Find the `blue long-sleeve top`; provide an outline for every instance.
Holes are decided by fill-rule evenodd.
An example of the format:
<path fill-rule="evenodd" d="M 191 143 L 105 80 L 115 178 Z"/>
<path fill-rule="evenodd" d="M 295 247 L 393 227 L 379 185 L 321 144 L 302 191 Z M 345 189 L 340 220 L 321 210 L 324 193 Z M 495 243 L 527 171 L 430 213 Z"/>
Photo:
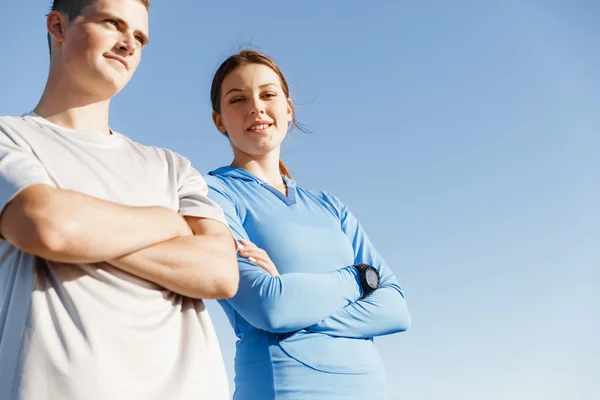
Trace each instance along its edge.
<path fill-rule="evenodd" d="M 266 251 L 279 271 L 279 276 L 271 276 L 262 268 L 239 256 L 240 282 L 238 292 L 232 299 L 220 301 L 239 339 L 236 358 L 236 386 L 244 383 L 238 380 L 238 375 L 244 375 L 244 368 L 270 368 L 268 348 L 274 341 L 290 355 L 307 365 L 326 372 L 359 373 L 374 368 L 379 359 L 371 353 L 375 351 L 370 338 L 406 330 L 411 323 L 404 296 L 395 276 L 369 240 L 358 221 L 341 201 L 329 193 L 310 191 L 296 186 L 295 181 L 284 176 L 287 187 L 287 196 L 245 170 L 232 167 L 222 167 L 209 173 L 206 179 L 209 189 L 209 196 L 222 207 L 230 227 L 237 239 L 247 239 Z M 362 294 L 357 270 L 351 265 L 364 262 L 377 268 L 381 276 L 380 288 L 361 301 Z"/>

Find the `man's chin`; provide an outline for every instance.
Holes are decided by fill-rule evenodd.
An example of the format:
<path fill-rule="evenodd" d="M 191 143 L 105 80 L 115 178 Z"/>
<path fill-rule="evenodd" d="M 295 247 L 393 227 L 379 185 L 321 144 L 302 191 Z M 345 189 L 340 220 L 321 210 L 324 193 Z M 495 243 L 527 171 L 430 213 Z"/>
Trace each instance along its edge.
<path fill-rule="evenodd" d="M 121 77 L 120 79 L 113 77 L 107 77 L 104 82 L 100 83 L 98 92 L 102 93 L 102 97 L 111 98 L 118 94 L 128 83 L 129 79 L 124 79 Z"/>

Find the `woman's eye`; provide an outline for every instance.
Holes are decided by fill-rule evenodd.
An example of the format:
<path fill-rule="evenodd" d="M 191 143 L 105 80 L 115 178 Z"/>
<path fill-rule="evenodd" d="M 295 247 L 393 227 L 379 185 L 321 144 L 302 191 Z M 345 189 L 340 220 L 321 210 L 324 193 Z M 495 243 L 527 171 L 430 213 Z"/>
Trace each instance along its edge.
<path fill-rule="evenodd" d="M 230 101 L 231 104 L 238 103 L 242 101 L 244 99 L 242 98 L 238 98 L 240 97 L 236 98 L 235 98 Z"/>
<path fill-rule="evenodd" d="M 107 23 L 115 26 L 115 28 L 118 24 L 117 21 L 110 19 L 109 19 L 105 21 Z"/>
<path fill-rule="evenodd" d="M 145 42 L 143 37 L 139 36 L 136 36 L 136 40 L 142 45 L 144 45 L 144 41 Z"/>

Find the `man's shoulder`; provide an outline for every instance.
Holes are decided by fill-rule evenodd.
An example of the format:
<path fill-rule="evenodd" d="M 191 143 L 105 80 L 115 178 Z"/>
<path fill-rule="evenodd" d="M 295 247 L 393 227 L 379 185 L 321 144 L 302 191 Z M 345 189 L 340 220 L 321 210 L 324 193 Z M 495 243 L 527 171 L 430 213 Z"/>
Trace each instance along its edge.
<path fill-rule="evenodd" d="M 186 157 L 170 149 L 163 147 L 141 143 L 119 133 L 124 139 L 130 143 L 130 146 L 135 148 L 137 152 L 148 155 L 153 155 L 157 159 L 164 160 L 171 166 L 175 168 L 182 167 L 188 167 L 191 165 L 191 161 Z"/>
<path fill-rule="evenodd" d="M 139 141 L 135 140 L 119 131 L 113 130 L 113 134 L 114 133 L 120 136 L 124 140 L 128 142 L 130 146 L 136 148 L 138 152 L 145 153 L 151 153 L 158 154 L 165 157 L 177 158 L 182 157 L 178 154 L 170 149 L 158 146 L 143 143 Z"/>
<path fill-rule="evenodd" d="M 7 136 L 13 137 L 18 136 L 23 136 L 25 131 L 29 131 L 36 128 L 36 125 L 31 121 L 27 119 L 27 115 L 18 116 L 14 116 L 0 115 L 0 134 Z"/>
<path fill-rule="evenodd" d="M 5 120 L 16 119 L 21 120 L 28 114 L 24 114 L 22 115 L 18 115 L 20 116 L 14 115 L 0 115 L 0 120 Z"/>
<path fill-rule="evenodd" d="M 4 115 L 0 115 L 0 126 L 10 126 L 16 124 L 21 124 L 26 123 L 25 119 L 25 115 L 19 116 Z"/>

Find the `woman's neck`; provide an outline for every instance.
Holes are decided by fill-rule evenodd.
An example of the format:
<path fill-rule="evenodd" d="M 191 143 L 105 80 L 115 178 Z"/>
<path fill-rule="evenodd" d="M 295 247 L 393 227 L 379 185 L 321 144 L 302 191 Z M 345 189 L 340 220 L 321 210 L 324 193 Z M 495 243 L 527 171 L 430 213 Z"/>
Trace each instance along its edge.
<path fill-rule="evenodd" d="M 276 188 L 285 188 L 285 184 L 281 176 L 279 168 L 279 153 L 275 154 L 270 154 L 262 156 L 249 156 L 238 154 L 236 154 L 232 163 L 231 166 L 244 169 L 263 181 Z"/>

